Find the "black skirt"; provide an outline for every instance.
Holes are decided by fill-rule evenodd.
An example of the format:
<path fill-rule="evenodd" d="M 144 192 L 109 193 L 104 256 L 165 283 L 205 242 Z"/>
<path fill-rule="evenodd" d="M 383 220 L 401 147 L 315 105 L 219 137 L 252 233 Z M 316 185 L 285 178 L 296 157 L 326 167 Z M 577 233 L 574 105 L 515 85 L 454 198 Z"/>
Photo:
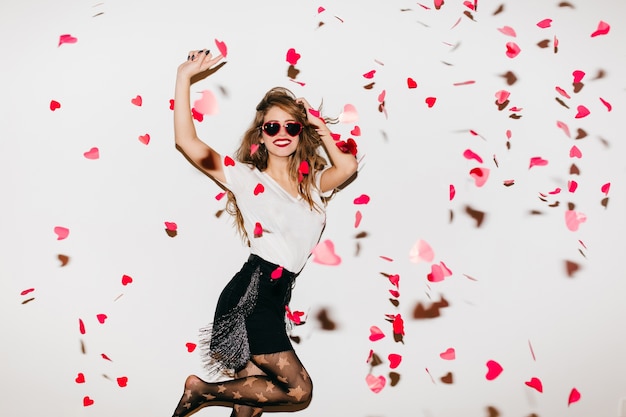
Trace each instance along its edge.
<path fill-rule="evenodd" d="M 293 350 L 287 331 L 285 316 L 296 274 L 286 270 L 255 255 L 250 255 L 246 263 L 224 288 L 218 300 L 213 323 L 201 329 L 200 345 L 203 362 L 209 374 L 224 373 L 231 374 L 244 368 L 252 355 L 265 354 Z"/>

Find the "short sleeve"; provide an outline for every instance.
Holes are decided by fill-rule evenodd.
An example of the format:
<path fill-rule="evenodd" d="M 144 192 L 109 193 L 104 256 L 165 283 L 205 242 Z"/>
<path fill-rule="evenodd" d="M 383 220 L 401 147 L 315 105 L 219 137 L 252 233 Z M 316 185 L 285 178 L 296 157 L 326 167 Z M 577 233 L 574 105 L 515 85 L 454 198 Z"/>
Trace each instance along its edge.
<path fill-rule="evenodd" d="M 316 173 L 315 182 L 316 187 L 319 191 L 320 196 L 325 198 L 331 196 L 335 190 L 333 189 L 323 192 L 321 190 L 321 177 L 324 172 L 328 169 L 330 168 L 330 166 L 326 166 L 325 168 L 321 170 Z"/>
<path fill-rule="evenodd" d="M 246 188 L 249 188 L 251 179 L 252 168 L 246 164 L 238 161 L 233 161 L 233 159 L 229 157 L 225 157 L 225 159 L 223 167 L 225 180 L 222 184 L 229 190 L 236 195 Z"/>

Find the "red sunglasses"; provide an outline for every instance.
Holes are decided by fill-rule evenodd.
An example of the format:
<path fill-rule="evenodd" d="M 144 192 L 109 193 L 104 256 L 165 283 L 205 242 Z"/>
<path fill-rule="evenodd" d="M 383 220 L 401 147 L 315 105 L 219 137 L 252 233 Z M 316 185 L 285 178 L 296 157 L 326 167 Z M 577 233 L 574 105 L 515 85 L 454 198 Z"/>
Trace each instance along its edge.
<path fill-rule="evenodd" d="M 261 128 L 267 135 L 271 137 L 275 136 L 279 133 L 281 126 L 280 122 L 271 121 L 263 124 Z M 301 133 L 302 129 L 302 124 L 298 122 L 287 122 L 283 125 L 285 128 L 285 130 L 289 136 L 293 137 L 297 136 Z"/>

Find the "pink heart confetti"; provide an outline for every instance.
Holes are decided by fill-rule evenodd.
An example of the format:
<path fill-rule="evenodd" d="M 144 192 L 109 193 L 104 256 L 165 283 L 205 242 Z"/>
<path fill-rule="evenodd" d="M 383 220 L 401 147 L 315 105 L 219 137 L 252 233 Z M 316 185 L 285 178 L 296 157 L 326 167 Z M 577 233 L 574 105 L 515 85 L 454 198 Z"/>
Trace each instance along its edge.
<path fill-rule="evenodd" d="M 557 127 L 558 127 L 563 130 L 563 132 L 568 136 L 566 137 L 571 137 L 570 131 L 568 126 L 564 122 L 558 121 L 557 122 Z"/>
<path fill-rule="evenodd" d="M 498 28 L 498 31 L 502 33 L 507 36 L 514 37 L 516 37 L 516 33 L 514 29 L 512 27 L 508 26 L 503 26 L 502 28 Z"/>
<path fill-rule="evenodd" d="M 363 77 L 367 79 L 372 79 L 374 76 L 376 72 L 376 70 L 372 70 L 368 72 L 364 74 L 363 73 Z"/>
<path fill-rule="evenodd" d="M 355 212 L 355 217 L 354 228 L 358 228 L 362 220 L 362 214 L 358 209 L 356 213 Z"/>
<path fill-rule="evenodd" d="M 60 108 L 61 106 L 61 105 L 58 101 L 54 100 L 51 100 L 50 103 L 49 107 L 51 111 L 54 111 Z"/>
<path fill-rule="evenodd" d="M 425 241 L 420 239 L 416 241 L 414 245 L 411 248 L 409 254 L 409 259 L 412 263 L 427 262 L 432 262 L 434 258 L 434 252 L 431 246 Z"/>
<path fill-rule="evenodd" d="M 605 194 L 606 195 L 608 195 L 610 188 L 611 183 L 609 182 L 610 183 L 605 183 L 601 188 L 601 192 Z"/>
<path fill-rule="evenodd" d="M 576 119 L 583 118 L 589 115 L 590 113 L 590 112 L 585 106 L 581 105 L 580 104 L 577 108 L 577 113 L 575 117 Z"/>
<path fill-rule="evenodd" d="M 173 231 L 177 231 L 177 224 L 174 222 L 166 222 L 168 221 L 164 222 L 166 229 L 166 230 Z"/>
<path fill-rule="evenodd" d="M 263 233 L 263 229 L 261 223 L 257 222 L 256 221 L 255 227 L 253 233 L 254 237 L 257 238 L 262 237 Z"/>
<path fill-rule="evenodd" d="M 463 154 L 463 155 L 466 159 L 471 160 L 473 159 L 479 162 L 479 163 L 483 163 L 483 159 L 478 155 L 471 150 L 470 149 L 466 149 Z"/>
<path fill-rule="evenodd" d="M 354 199 L 353 203 L 356 205 L 365 205 L 369 203 L 370 201 L 370 197 L 368 196 L 369 195 L 363 194 L 361 195 L 355 199 Z"/>
<path fill-rule="evenodd" d="M 432 108 L 435 104 L 437 99 L 435 98 L 437 97 L 427 97 L 425 100 L 425 102 L 429 108 Z"/>
<path fill-rule="evenodd" d="M 89 396 L 85 396 L 83 399 L 83 405 L 86 407 L 90 406 L 94 404 L 94 400 L 92 400 Z"/>
<path fill-rule="evenodd" d="M 227 56 L 228 51 L 227 46 L 223 41 L 219 41 L 218 39 L 214 39 L 215 44 L 221 54 L 225 59 Z"/>
<path fill-rule="evenodd" d="M 501 105 L 507 101 L 510 95 L 510 92 L 506 90 L 498 90 L 495 95 L 497 104 Z"/>
<path fill-rule="evenodd" d="M 377 377 L 369 373 L 366 377 L 366 382 L 371 391 L 375 393 L 379 393 L 384 388 L 386 384 L 386 380 L 384 376 L 381 376 L 383 375 Z"/>
<path fill-rule="evenodd" d="M 602 98 L 600 97 L 599 99 L 602 103 L 607 109 L 607 111 L 611 112 L 612 110 L 612 105 L 608 102 Z"/>
<path fill-rule="evenodd" d="M 468 81 L 457 82 L 453 83 L 453 86 L 460 86 L 471 85 L 475 83 L 477 81 L 473 80 L 466 80 Z"/>
<path fill-rule="evenodd" d="M 75 377 L 75 382 L 79 384 L 85 383 L 85 377 L 83 373 L 78 373 L 76 379 Z"/>
<path fill-rule="evenodd" d="M 393 354 L 393 353 L 388 355 L 388 359 L 390 363 L 390 365 L 389 365 L 391 369 L 396 369 L 400 364 L 402 360 L 402 356 L 398 354 Z"/>
<path fill-rule="evenodd" d="M 478 167 L 471 170 L 470 171 L 470 175 L 473 179 L 474 177 L 475 184 L 477 187 L 481 187 L 487 182 L 490 172 L 491 171 L 487 168 Z"/>
<path fill-rule="evenodd" d="M 121 282 L 123 286 L 127 286 L 129 284 L 133 282 L 133 278 L 127 275 L 123 275 L 121 281 Z"/>
<path fill-rule="evenodd" d="M 511 186 L 515 184 L 515 180 L 513 179 L 509 179 L 507 180 L 503 180 L 503 185 L 507 186 L 507 187 Z"/>
<path fill-rule="evenodd" d="M 610 30 L 610 25 L 604 21 L 600 21 L 598 24 L 596 31 L 594 31 L 591 35 L 591 37 L 594 37 L 608 34 Z"/>
<path fill-rule="evenodd" d="M 199 113 L 203 115 L 214 115 L 218 113 L 218 106 L 216 98 L 214 94 L 209 90 L 202 90 L 201 93 L 201 98 L 193 102 L 193 108 Z"/>
<path fill-rule="evenodd" d="M 259 183 L 255 186 L 254 193 L 255 196 L 260 194 L 264 192 L 265 190 L 263 184 Z"/>
<path fill-rule="evenodd" d="M 75 44 L 78 40 L 77 38 L 69 34 L 62 34 L 64 35 L 60 35 L 58 45 L 59 48 L 62 44 Z"/>
<path fill-rule="evenodd" d="M 514 58 L 518 56 L 521 51 L 520 47 L 514 42 L 510 42 L 506 43 L 506 53 L 507 57 L 512 58 Z"/>
<path fill-rule="evenodd" d="M 372 326 L 371 325 L 370 330 L 369 340 L 373 342 L 383 339 L 385 336 L 381 329 L 376 326 Z"/>
<path fill-rule="evenodd" d="M 543 388 L 541 380 L 535 377 L 534 377 L 524 383 L 526 384 L 526 385 L 532 388 L 541 393 L 543 392 Z"/>
<path fill-rule="evenodd" d="M 490 381 L 494 380 L 502 373 L 503 369 L 501 365 L 497 362 L 493 360 L 489 360 L 486 364 L 488 371 L 486 375 L 486 379 Z"/>
<path fill-rule="evenodd" d="M 351 132 L 349 133 L 354 136 L 359 136 L 361 135 L 361 131 L 359 126 L 355 126 Z"/>
<path fill-rule="evenodd" d="M 70 232 L 68 228 L 59 226 L 55 226 L 57 227 L 54 227 L 54 232 L 57 236 L 57 240 L 63 240 L 67 238 Z"/>
<path fill-rule="evenodd" d="M 117 378 L 117 382 L 118 386 L 122 388 L 126 387 L 128 382 L 128 378 L 124 376 L 123 377 L 119 377 Z"/>
<path fill-rule="evenodd" d="M 548 165 L 548 161 L 540 157 L 532 157 L 530 160 L 529 169 L 530 169 L 535 166 L 544 166 Z"/>
<path fill-rule="evenodd" d="M 580 224 L 584 223 L 587 220 L 586 215 L 580 212 L 572 210 L 566 210 L 565 213 L 565 220 L 567 228 L 571 231 L 578 231 Z"/>
<path fill-rule="evenodd" d="M 99 159 L 99 150 L 97 147 L 93 147 L 88 151 L 83 153 L 84 157 L 87 159 L 91 160 L 95 160 Z"/>
<path fill-rule="evenodd" d="M 342 123 L 351 124 L 355 124 L 358 120 L 358 114 L 356 109 L 354 105 L 350 104 L 345 104 L 342 113 L 340 114 L 339 119 Z"/>
<path fill-rule="evenodd" d="M 576 70 L 572 72 L 573 78 L 573 83 L 576 84 L 581 82 L 585 76 L 586 75 L 584 71 L 578 70 Z"/>
<path fill-rule="evenodd" d="M 229 156 L 228 155 L 224 157 L 224 166 L 233 166 L 235 165 L 235 161 Z"/>
<path fill-rule="evenodd" d="M 454 199 L 456 192 L 454 185 L 450 184 L 449 187 L 449 199 L 450 201 Z"/>
<path fill-rule="evenodd" d="M 418 87 L 418 85 L 416 81 L 413 78 L 409 77 L 407 79 L 407 87 L 410 89 L 414 89 Z"/>
<path fill-rule="evenodd" d="M 427 280 L 430 282 L 439 282 L 443 281 L 446 277 L 451 275 L 449 270 L 445 266 L 445 264 L 441 263 L 439 265 L 435 264 L 431 265 L 431 272 L 427 276 Z"/>
<path fill-rule="evenodd" d="M 109 317 L 105 314 L 97 314 L 97 316 L 96 317 L 99 322 L 99 323 L 104 324 L 106 320 Z"/>
<path fill-rule="evenodd" d="M 321 6 L 319 7 L 318 8 L 317 13 L 319 14 L 325 11 L 325 8 Z"/>
<path fill-rule="evenodd" d="M 576 190 L 578 186 L 578 183 L 574 180 L 569 180 L 568 183 L 568 190 L 570 193 L 574 193 Z"/>
<path fill-rule="evenodd" d="M 282 276 L 283 270 L 285 269 L 281 266 L 279 266 L 271 272 L 270 276 L 272 280 L 280 279 Z"/>
<path fill-rule="evenodd" d="M 142 97 L 139 95 L 138 94 L 135 98 L 131 99 L 131 103 L 134 105 L 139 107 L 142 106 Z"/>
<path fill-rule="evenodd" d="M 250 155 L 254 155 L 258 150 L 260 146 L 259 144 L 254 143 L 250 145 Z"/>
<path fill-rule="evenodd" d="M 582 157 L 582 153 L 578 147 L 574 145 L 570 150 L 569 152 L 569 156 L 572 158 L 580 158 Z"/>
<path fill-rule="evenodd" d="M 543 29 L 543 28 L 547 28 L 551 27 L 552 21 L 552 19 L 546 18 L 537 23 L 537 26 Z"/>
<path fill-rule="evenodd" d="M 296 65 L 298 61 L 301 57 L 301 55 L 296 52 L 294 48 L 290 48 L 287 52 L 286 57 L 286 61 L 290 64 L 294 66 Z"/>
<path fill-rule="evenodd" d="M 556 91 L 561 95 L 569 99 L 571 98 L 571 97 L 566 91 L 561 88 L 557 86 L 556 88 L 555 86 Z"/>
<path fill-rule="evenodd" d="M 188 353 L 190 353 L 194 352 L 197 346 L 196 344 L 191 342 L 187 342 L 185 345 Z"/>
<path fill-rule="evenodd" d="M 313 258 L 313 262 L 324 265 L 335 266 L 341 264 L 341 258 L 335 252 L 334 243 L 330 240 L 325 240 L 320 242 L 316 245 L 312 251 Z"/>
<path fill-rule="evenodd" d="M 383 103 L 385 100 L 386 94 L 386 90 L 383 90 L 378 96 L 378 101 L 379 103 Z"/>
<path fill-rule="evenodd" d="M 435 9 L 439 10 L 442 6 L 444 4 L 444 0 L 434 0 L 434 5 Z"/>
<path fill-rule="evenodd" d="M 455 360 L 456 358 L 456 353 L 454 348 L 448 348 L 447 350 L 441 353 L 440 354 L 441 359 L 448 360 Z"/>
<path fill-rule="evenodd" d="M 138 139 L 142 144 L 147 145 L 149 144 L 150 140 L 150 136 L 149 134 L 145 134 L 138 137 Z"/>
<path fill-rule="evenodd" d="M 573 388 L 570 393 L 568 400 L 568 407 L 572 404 L 577 402 L 581 399 L 581 395 L 579 391 L 575 388 Z"/>

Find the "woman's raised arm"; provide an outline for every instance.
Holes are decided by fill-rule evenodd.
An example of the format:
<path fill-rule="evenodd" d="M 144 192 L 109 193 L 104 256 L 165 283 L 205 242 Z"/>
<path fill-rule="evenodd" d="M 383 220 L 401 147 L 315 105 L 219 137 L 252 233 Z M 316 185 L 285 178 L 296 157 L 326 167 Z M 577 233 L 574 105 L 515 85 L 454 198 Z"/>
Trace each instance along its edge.
<path fill-rule="evenodd" d="M 224 182 L 224 176 L 221 155 L 212 148 L 198 138 L 192 116 L 190 98 L 190 89 L 192 77 L 209 70 L 223 58 L 220 54 L 216 58 L 206 50 L 190 51 L 187 61 L 178 66 L 175 90 L 174 105 L 174 131 L 176 147 L 199 169 L 217 180 Z"/>

